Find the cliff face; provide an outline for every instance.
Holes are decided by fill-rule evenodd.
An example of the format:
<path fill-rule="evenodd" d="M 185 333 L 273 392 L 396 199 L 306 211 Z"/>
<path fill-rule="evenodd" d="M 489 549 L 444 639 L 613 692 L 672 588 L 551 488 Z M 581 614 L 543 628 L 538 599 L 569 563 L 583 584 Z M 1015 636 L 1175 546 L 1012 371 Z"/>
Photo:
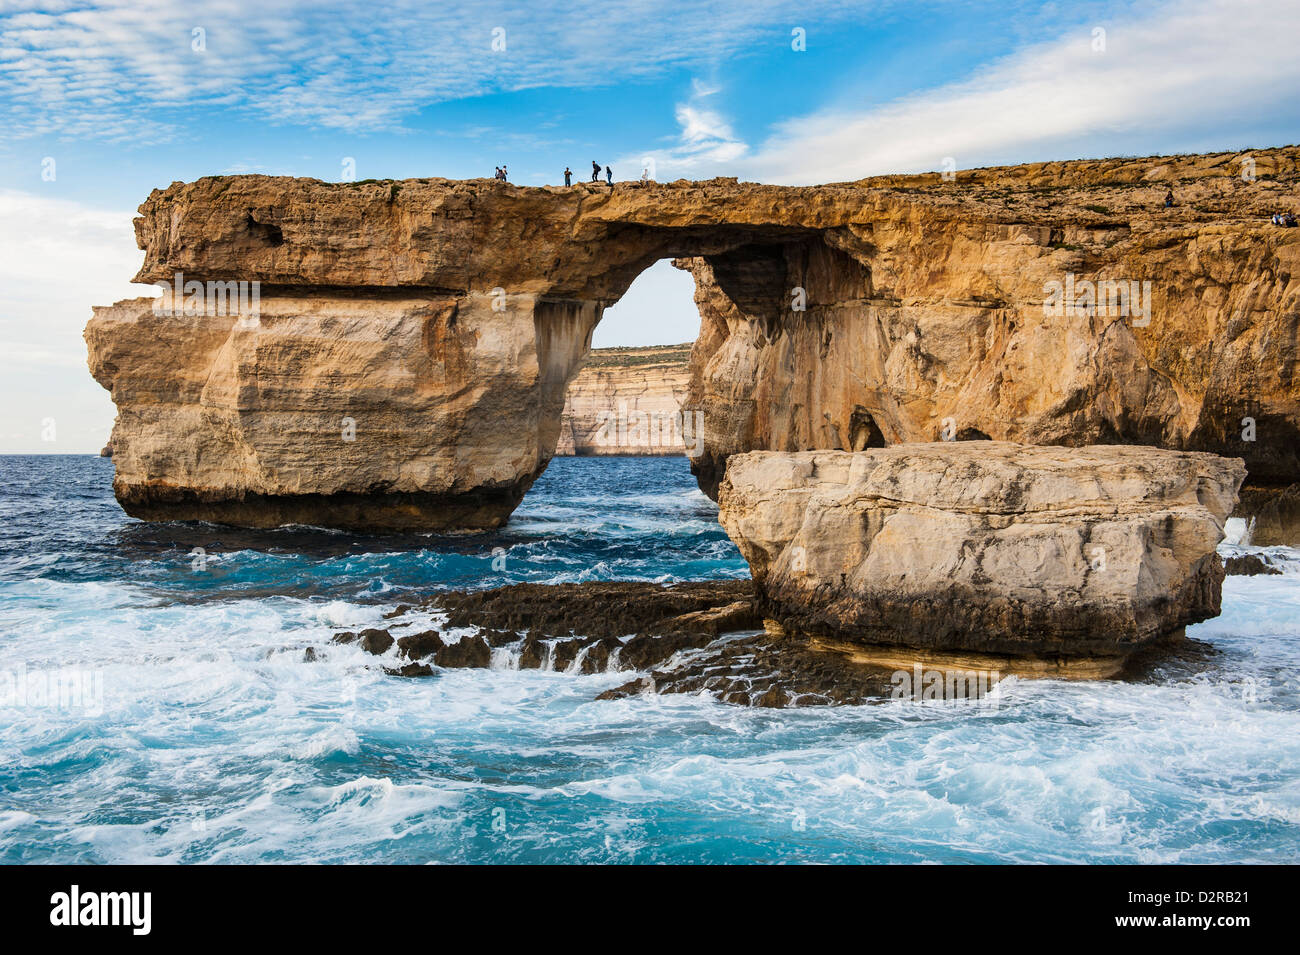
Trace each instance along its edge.
<path fill-rule="evenodd" d="M 91 370 L 117 402 L 115 491 L 129 513 L 155 519 L 196 518 L 262 525 L 291 521 L 368 528 L 462 529 L 501 524 L 556 450 L 565 395 L 602 313 L 653 261 L 671 256 L 695 275 L 703 325 L 691 359 L 686 411 L 703 413 L 703 441 L 694 465 L 704 490 L 715 495 L 728 454 L 747 450 L 854 449 L 904 441 L 987 436 L 1035 444 L 1142 443 L 1242 456 L 1255 483 L 1291 484 L 1300 470 L 1300 391 L 1295 380 L 1300 319 L 1300 230 L 1272 227 L 1267 218 L 1278 209 L 1300 212 L 1296 147 L 1252 153 L 1255 181 L 1243 181 L 1238 154 L 1057 163 L 958 173 L 954 183 L 930 174 L 797 189 L 717 180 L 653 186 L 523 188 L 490 180 L 331 183 L 259 176 L 209 178 L 152 193 L 135 224 L 145 261 L 136 281 L 179 285 L 161 315 L 146 298 L 97 309 L 86 330 Z M 252 321 L 215 306 L 212 282 L 260 283 Z M 1073 293 L 1102 280 L 1135 294 L 1091 300 Z M 1043 305 L 1053 282 L 1072 293 L 1056 313 Z M 1177 204 L 1161 207 L 1170 186 Z"/>
<path fill-rule="evenodd" d="M 694 414 L 688 410 L 682 417 L 689 379 L 687 363 L 692 345 L 598 349 L 591 352 L 568 389 L 562 414 L 556 455 L 682 455 L 697 451 L 701 435 Z"/>
<path fill-rule="evenodd" d="M 98 309 L 86 332 L 96 378 L 111 383 L 119 414 L 114 428 L 115 494 L 129 514 L 149 519 L 199 519 L 253 526 L 299 523 L 366 529 L 456 529 L 499 525 L 545 465 L 555 444 L 567 375 L 585 349 L 592 319 L 556 314 L 543 327 L 520 329 L 515 316 L 440 296 L 371 290 L 359 296 L 286 291 L 262 297 L 259 321 L 247 328 L 231 317 L 156 315 L 145 299 Z"/>

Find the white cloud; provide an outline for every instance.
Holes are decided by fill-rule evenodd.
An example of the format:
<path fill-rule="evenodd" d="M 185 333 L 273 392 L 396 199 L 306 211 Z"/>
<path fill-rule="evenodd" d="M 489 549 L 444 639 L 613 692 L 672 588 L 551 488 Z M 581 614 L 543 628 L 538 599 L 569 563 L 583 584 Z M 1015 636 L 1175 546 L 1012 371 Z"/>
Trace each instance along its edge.
<path fill-rule="evenodd" d="M 941 168 L 944 157 L 953 157 L 959 168 L 1085 155 L 1148 154 L 1182 148 L 1230 148 L 1236 145 L 1278 145 L 1295 141 L 1300 99 L 1300 58 L 1279 45 L 1283 38 L 1300 36 L 1300 5 L 1291 0 L 1199 0 L 1142 9 L 1142 16 L 1106 24 L 1106 51 L 1093 51 L 1091 27 L 1026 47 L 961 81 L 873 108 L 827 110 L 783 122 L 753 149 L 731 141 L 730 152 L 693 148 L 695 131 L 728 129 L 722 117 L 687 115 L 679 146 L 654 152 L 662 180 L 677 175 L 733 175 L 760 181 L 795 184 L 851 180 L 882 173 L 927 171 Z M 1263 135 L 1265 141 L 1244 143 L 1230 137 Z"/>
<path fill-rule="evenodd" d="M 135 244 L 132 211 L 103 211 L 70 200 L 0 188 L 0 219 L 7 227 L 0 231 L 0 321 L 9 321 L 15 309 L 38 306 L 60 296 L 74 279 L 102 295 L 95 303 L 104 304 L 103 295 L 144 294 L 128 282 L 144 258 Z"/>
<path fill-rule="evenodd" d="M 109 304 L 120 299 L 154 293 L 151 288 L 129 283 L 144 257 L 135 242 L 131 213 L 97 210 L 75 202 L 37 194 L 0 189 L 0 321 L 0 403 L 10 430 L 0 437 L 0 450 L 97 450 L 108 437 L 114 413 L 108 394 L 88 376 L 82 331 L 91 314 L 90 304 Z M 43 422 L 50 417 L 58 423 L 56 442 L 42 442 Z"/>
<path fill-rule="evenodd" d="M 730 127 L 717 112 L 712 111 L 688 104 L 680 104 L 676 111 L 676 116 L 682 127 L 682 138 L 685 143 L 693 145 L 706 142 L 735 140 Z"/>
<path fill-rule="evenodd" d="M 658 181 L 690 175 L 701 169 L 722 167 L 743 157 L 748 149 L 719 111 L 708 106 L 707 99 L 721 92 L 722 86 L 697 79 L 692 82 L 692 94 L 687 101 L 676 105 L 675 116 L 680 128 L 677 145 L 667 150 L 654 150 L 642 156 L 622 156 L 614 163 L 617 168 L 636 168 L 649 167 Z"/>

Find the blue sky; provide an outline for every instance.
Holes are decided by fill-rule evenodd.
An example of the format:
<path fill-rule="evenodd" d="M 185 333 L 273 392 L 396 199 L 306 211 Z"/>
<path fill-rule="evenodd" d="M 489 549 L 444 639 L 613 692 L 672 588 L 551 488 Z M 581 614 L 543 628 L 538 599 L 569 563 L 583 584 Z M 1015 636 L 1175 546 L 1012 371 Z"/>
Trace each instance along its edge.
<path fill-rule="evenodd" d="M 1300 141 L 1300 61 L 1289 47 L 1300 34 L 1300 5 L 1291 0 L 1186 0 L 1182 2 L 710 2 L 690 4 L 610 0 L 598 4 L 380 3 L 227 0 L 212 2 L 0 2 L 0 353 L 0 401 L 21 411 L 0 425 L 0 450 L 86 450 L 101 445 L 112 423 L 112 404 L 85 371 L 81 330 L 92 306 L 151 291 L 128 283 L 140 260 L 129 222 L 152 188 L 205 175 L 249 172 L 340 179 L 345 159 L 354 159 L 357 178 L 489 176 L 504 161 L 519 184 L 559 183 L 566 164 L 584 178 L 595 158 L 630 180 L 650 161 L 659 180 L 726 175 L 785 184 L 838 181 L 887 172 L 933 170 L 951 155 L 959 168 L 1036 160 L 1280 145 Z M 688 341 L 696 331 L 688 279 L 662 264 L 644 275 L 597 331 L 597 345 Z M 55 441 L 40 440 L 46 418 L 57 421 Z"/>

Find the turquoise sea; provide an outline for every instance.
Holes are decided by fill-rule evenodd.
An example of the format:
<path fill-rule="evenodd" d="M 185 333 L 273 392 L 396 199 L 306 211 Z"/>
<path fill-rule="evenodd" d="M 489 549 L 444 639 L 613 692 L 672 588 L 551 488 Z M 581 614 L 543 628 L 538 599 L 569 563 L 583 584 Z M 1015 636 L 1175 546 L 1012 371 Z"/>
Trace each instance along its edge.
<path fill-rule="evenodd" d="M 1285 575 L 1227 579 L 1222 617 L 1188 630 L 1205 647 L 1137 682 L 1003 681 L 989 701 L 891 702 L 847 708 L 748 709 L 688 695 L 594 701 L 630 674 L 581 675 L 508 669 L 443 671 L 423 680 L 389 677 L 355 646 L 327 646 L 333 631 L 375 625 L 396 605 L 439 588 L 489 587 L 515 581 L 674 580 L 746 576 L 748 570 L 680 458 L 556 459 L 503 532 L 461 537 L 375 536 L 294 527 L 261 533 L 199 524 L 150 525 L 125 517 L 112 498 L 112 462 L 92 456 L 0 456 L 0 862 L 476 862 L 1295 862 L 1300 855 L 1300 552 L 1274 548 Z M 323 659 L 305 660 L 307 646 L 328 647 Z"/>

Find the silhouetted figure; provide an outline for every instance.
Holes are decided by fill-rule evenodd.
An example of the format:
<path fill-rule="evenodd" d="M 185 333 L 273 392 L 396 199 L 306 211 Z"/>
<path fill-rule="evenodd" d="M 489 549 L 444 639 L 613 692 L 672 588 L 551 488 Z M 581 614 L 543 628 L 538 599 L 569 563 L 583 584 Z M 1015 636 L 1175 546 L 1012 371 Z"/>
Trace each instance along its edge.
<path fill-rule="evenodd" d="M 501 168 L 501 180 L 504 182 L 508 181 L 508 173 L 507 168 L 504 164 Z"/>
<path fill-rule="evenodd" d="M 610 167 L 606 165 L 605 170 L 608 185 L 612 188 L 612 171 Z"/>
<path fill-rule="evenodd" d="M 502 171 L 500 166 L 496 166 L 494 173 L 494 179 L 498 181 L 502 179 Z"/>
<path fill-rule="evenodd" d="M 595 161 L 592 162 L 593 170 L 591 180 L 593 182 L 598 182 L 600 177 L 601 167 L 599 163 Z"/>
<path fill-rule="evenodd" d="M 571 186 L 571 179 L 572 173 L 570 169 L 566 166 L 564 173 L 564 183 L 566 187 Z"/>

